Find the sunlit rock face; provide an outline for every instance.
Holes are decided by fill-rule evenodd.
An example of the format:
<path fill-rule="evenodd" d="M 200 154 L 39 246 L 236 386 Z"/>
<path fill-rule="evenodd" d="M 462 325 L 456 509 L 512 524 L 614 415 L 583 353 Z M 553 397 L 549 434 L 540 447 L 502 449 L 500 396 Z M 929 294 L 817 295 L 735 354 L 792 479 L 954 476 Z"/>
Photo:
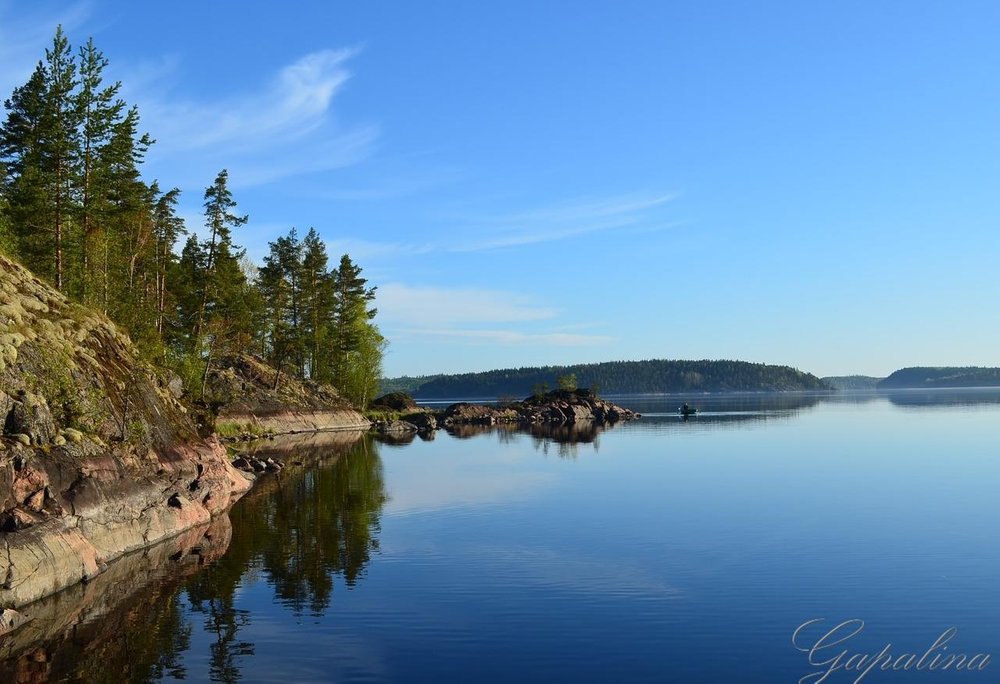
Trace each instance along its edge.
<path fill-rule="evenodd" d="M 224 432 L 257 435 L 267 433 L 282 434 L 323 430 L 367 430 L 371 423 L 331 386 L 302 381 L 278 371 L 251 354 L 237 354 L 221 358 L 208 376 L 205 400 L 218 412 L 215 418 L 217 426 L 227 428 Z"/>
<path fill-rule="evenodd" d="M 6 550 L 0 565 L 0 606 L 19 606 L 101 573 L 111 559 L 209 521 L 249 488 L 251 480 L 231 467 L 224 448 L 214 439 L 200 439 L 183 407 L 168 389 L 169 380 L 139 360 L 129 339 L 104 316 L 73 303 L 14 262 L 0 256 L 0 478 L 0 530 Z"/>

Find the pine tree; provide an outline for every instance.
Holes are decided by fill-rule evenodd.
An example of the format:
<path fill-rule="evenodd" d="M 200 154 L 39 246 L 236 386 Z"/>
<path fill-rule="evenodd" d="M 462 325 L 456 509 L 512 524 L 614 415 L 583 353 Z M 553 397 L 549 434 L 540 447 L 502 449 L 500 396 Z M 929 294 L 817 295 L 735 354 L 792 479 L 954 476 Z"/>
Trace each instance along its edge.
<path fill-rule="evenodd" d="M 188 236 L 177 263 L 173 265 L 167 279 L 170 298 L 174 305 L 171 315 L 165 315 L 165 331 L 167 344 L 178 349 L 181 355 L 193 355 L 196 350 L 194 334 L 202 304 L 202 294 L 206 289 L 207 255 L 197 237 L 193 234 Z"/>
<path fill-rule="evenodd" d="M 289 359 L 293 360 L 295 370 L 300 377 L 302 373 L 301 352 L 301 289 L 300 285 L 301 257 L 301 247 L 294 228 L 287 235 L 269 243 L 270 253 L 265 257 L 263 267 L 259 270 L 258 287 L 267 311 L 265 321 L 266 331 L 267 358 L 277 370 L 274 382 L 276 390 L 282 372 Z"/>
<path fill-rule="evenodd" d="M 369 309 L 368 305 L 375 297 L 375 288 L 366 288 L 367 280 L 361 277 L 361 270 L 346 253 L 341 259 L 339 266 L 333 274 L 333 291 L 334 295 L 331 320 L 332 346 L 332 374 L 335 385 L 347 396 L 356 401 L 363 400 L 364 391 L 358 391 L 368 384 L 358 377 L 359 355 L 364 345 L 369 344 L 365 351 L 372 351 L 377 345 L 368 343 L 372 341 L 372 327 L 370 322 L 376 314 L 376 309 Z M 367 363 L 369 369 L 375 364 Z"/>
<path fill-rule="evenodd" d="M 214 183 L 205 190 L 204 203 L 206 222 L 210 237 L 204 244 L 206 255 L 206 270 L 205 285 L 193 335 L 196 342 L 200 339 L 210 309 L 215 303 L 220 286 L 219 263 L 227 259 L 239 258 L 240 254 L 232 254 L 232 229 L 244 225 L 249 218 L 232 213 L 237 206 L 228 188 L 228 171 L 224 168 L 217 176 Z M 228 274 L 232 275 L 234 269 L 228 268 Z"/>
<path fill-rule="evenodd" d="M 17 256 L 41 275 L 47 274 L 48 269 L 43 267 L 45 252 L 39 249 L 37 238 L 45 228 L 49 204 L 43 183 L 42 164 L 42 132 L 44 115 L 46 70 L 40 61 L 26 84 L 15 89 L 4 105 L 8 113 L 0 132 L 0 162 L 3 171 L 1 188 L 7 205 L 6 215 L 8 238 L 8 245 L 16 248 Z"/>
<path fill-rule="evenodd" d="M 152 214 L 155 210 L 154 194 L 142 180 L 139 169 L 152 142 L 148 134 L 138 135 L 139 117 L 137 107 L 132 107 L 123 119 L 113 124 L 108 144 L 101 150 L 100 169 L 108 178 L 101 183 L 106 187 L 109 210 L 107 221 L 108 230 L 103 241 L 104 254 L 102 268 L 101 301 L 106 312 L 120 311 L 126 306 L 128 317 L 147 320 L 137 308 L 146 308 L 146 299 L 142 291 L 147 268 L 152 266 L 155 245 Z"/>
<path fill-rule="evenodd" d="M 155 254 L 154 258 L 156 278 L 155 284 L 156 300 L 156 330 L 162 339 L 164 335 L 168 308 L 168 279 L 176 259 L 173 252 L 173 248 L 180 236 L 186 234 L 184 222 L 175 212 L 180 193 L 178 187 L 159 195 L 159 186 L 155 181 L 151 188 L 156 199 L 153 218 L 153 226 L 155 241 Z"/>
<path fill-rule="evenodd" d="M 99 260 L 97 253 L 101 241 L 99 235 L 103 228 L 103 219 L 107 217 L 108 209 L 106 199 L 111 172 L 100 167 L 107 159 L 106 147 L 110 145 L 115 127 L 121 120 L 126 103 L 117 97 L 121 87 L 120 81 L 107 86 L 103 85 L 103 72 L 109 62 L 90 40 L 79 52 L 80 88 L 75 98 L 80 120 L 80 163 L 79 194 L 80 254 L 79 296 L 84 302 L 91 303 L 97 300 L 96 290 L 107 290 L 98 284 L 93 272 L 107 273 L 104 264 L 100 269 L 92 268 Z"/>
<path fill-rule="evenodd" d="M 76 175 L 80 156 L 78 131 L 79 115 L 73 91 L 77 84 L 76 64 L 68 40 L 59 25 L 50 50 L 46 49 L 45 89 L 42 128 L 41 162 L 44 186 L 52 205 L 49 229 L 52 236 L 53 277 L 56 289 L 65 290 L 65 283 L 67 234 L 71 227 L 71 218 L 74 212 L 72 184 Z"/>
<path fill-rule="evenodd" d="M 330 334 L 329 322 L 332 315 L 333 299 L 333 281 L 328 271 L 328 257 L 324 243 L 315 229 L 311 228 L 302 242 L 301 288 L 302 292 L 302 338 L 308 377 L 319 382 L 327 383 L 332 382 L 328 346 Z"/>
<path fill-rule="evenodd" d="M 249 218 L 232 213 L 237 206 L 228 188 L 228 172 L 222 169 L 213 184 L 206 189 L 204 202 L 206 223 L 210 236 L 202 245 L 205 256 L 204 284 L 193 335 L 194 351 L 204 357 L 204 371 L 201 384 L 201 393 L 203 398 L 213 360 L 230 351 L 250 346 L 254 335 L 253 324 L 256 319 L 252 306 L 252 291 L 242 264 L 246 252 L 233 243 L 232 229 L 245 224 Z"/>

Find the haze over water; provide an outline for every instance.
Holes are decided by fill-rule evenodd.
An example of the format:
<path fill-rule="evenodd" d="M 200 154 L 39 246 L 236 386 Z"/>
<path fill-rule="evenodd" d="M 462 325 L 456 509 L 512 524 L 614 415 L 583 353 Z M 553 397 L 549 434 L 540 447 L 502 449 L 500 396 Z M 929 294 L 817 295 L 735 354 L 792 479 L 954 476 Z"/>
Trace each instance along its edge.
<path fill-rule="evenodd" d="M 974 391 L 818 396 L 778 395 L 688 398 L 704 412 L 688 422 L 676 416 L 677 398 L 618 399 L 644 412 L 643 419 L 608 430 L 527 434 L 509 430 L 467 430 L 460 439 L 440 431 L 434 440 L 391 445 L 364 438 L 351 447 L 297 452 L 308 467 L 287 469 L 274 484 L 261 486 L 232 510 L 232 541 L 225 556 L 184 578 L 170 562 L 155 572 L 151 585 L 92 621 L 35 644 L 4 643 L 0 673 L 13 678 L 41 649 L 50 675 L 96 681 L 114 671 L 126 680 L 251 681 L 793 681 L 817 671 L 791 643 L 794 630 L 808 620 L 864 620 L 864 632 L 843 646 L 852 653 L 923 652 L 950 626 L 959 629 L 948 650 L 972 654 L 1000 651 L 996 579 L 1000 574 L 997 437 L 1000 420 L 1000 391 Z M 864 681 L 992 681 L 992 664 L 983 672 L 871 672 Z M 826 681 L 853 681 L 857 674 L 839 672 Z"/>

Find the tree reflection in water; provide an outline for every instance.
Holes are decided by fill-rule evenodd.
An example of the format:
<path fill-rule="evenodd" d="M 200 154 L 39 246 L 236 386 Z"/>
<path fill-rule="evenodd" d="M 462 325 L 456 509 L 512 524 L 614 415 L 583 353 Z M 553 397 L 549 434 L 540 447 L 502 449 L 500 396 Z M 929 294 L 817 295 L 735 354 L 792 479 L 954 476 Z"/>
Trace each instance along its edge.
<path fill-rule="evenodd" d="M 375 444 L 367 437 L 345 450 L 308 453 L 301 448 L 294 450 L 295 458 L 308 464 L 305 468 L 286 469 L 264 487 L 258 488 L 230 512 L 235 535 L 228 554 L 211 568 L 192 579 L 186 591 L 193 611 L 205 615 L 205 630 L 215 635 L 211 658 L 211 676 L 219 681 L 233 681 L 239 677 L 239 657 L 254 654 L 254 645 L 239 638 L 239 634 L 252 618 L 233 604 L 237 588 L 251 575 L 258 574 L 272 587 L 276 598 L 298 616 L 307 612 L 319 616 L 329 608 L 337 575 L 350 587 L 362 577 L 373 553 L 377 553 L 381 511 L 387 499 L 381 461 Z"/>
<path fill-rule="evenodd" d="M 352 443 L 296 444 L 278 455 L 288 463 L 301 462 L 263 480 L 214 527 L 194 537 L 158 546 L 134 559 L 123 559 L 95 580 L 32 606 L 32 614 L 43 616 L 0 642 L 0 680 L 13 682 L 82 681 L 148 681 L 158 679 L 200 677 L 186 668 L 184 655 L 192 649 L 193 616 L 202 616 L 203 631 L 210 638 L 209 674 L 214 681 L 234 682 L 242 677 L 241 667 L 254 652 L 254 644 L 242 637 L 253 616 L 239 606 L 239 588 L 262 580 L 272 588 L 276 599 L 296 615 L 325 613 L 330 607 L 336 577 L 353 587 L 362 577 L 379 546 L 380 516 L 387 497 L 378 446 L 359 433 L 350 438 Z M 228 544 L 230 519 L 232 523 L 232 541 Z"/>

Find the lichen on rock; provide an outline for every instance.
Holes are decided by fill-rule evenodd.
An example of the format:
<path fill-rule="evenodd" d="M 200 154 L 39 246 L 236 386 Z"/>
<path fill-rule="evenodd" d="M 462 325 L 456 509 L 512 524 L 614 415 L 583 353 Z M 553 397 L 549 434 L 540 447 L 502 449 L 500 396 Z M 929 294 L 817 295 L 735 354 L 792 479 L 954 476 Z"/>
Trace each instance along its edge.
<path fill-rule="evenodd" d="M 129 339 L 105 316 L 71 302 L 16 263 L 0 255 L 0 495 L 0 528 L 6 554 L 0 556 L 0 605 L 19 606 L 101 572 L 109 560 L 210 520 L 250 487 L 250 480 L 231 466 L 224 449 L 215 438 L 201 439 L 175 396 L 160 382 L 156 371 L 139 360 Z M 174 492 L 184 492 L 174 501 L 182 506 L 168 504 Z M 188 488 L 192 481 L 199 482 L 195 491 Z"/>

